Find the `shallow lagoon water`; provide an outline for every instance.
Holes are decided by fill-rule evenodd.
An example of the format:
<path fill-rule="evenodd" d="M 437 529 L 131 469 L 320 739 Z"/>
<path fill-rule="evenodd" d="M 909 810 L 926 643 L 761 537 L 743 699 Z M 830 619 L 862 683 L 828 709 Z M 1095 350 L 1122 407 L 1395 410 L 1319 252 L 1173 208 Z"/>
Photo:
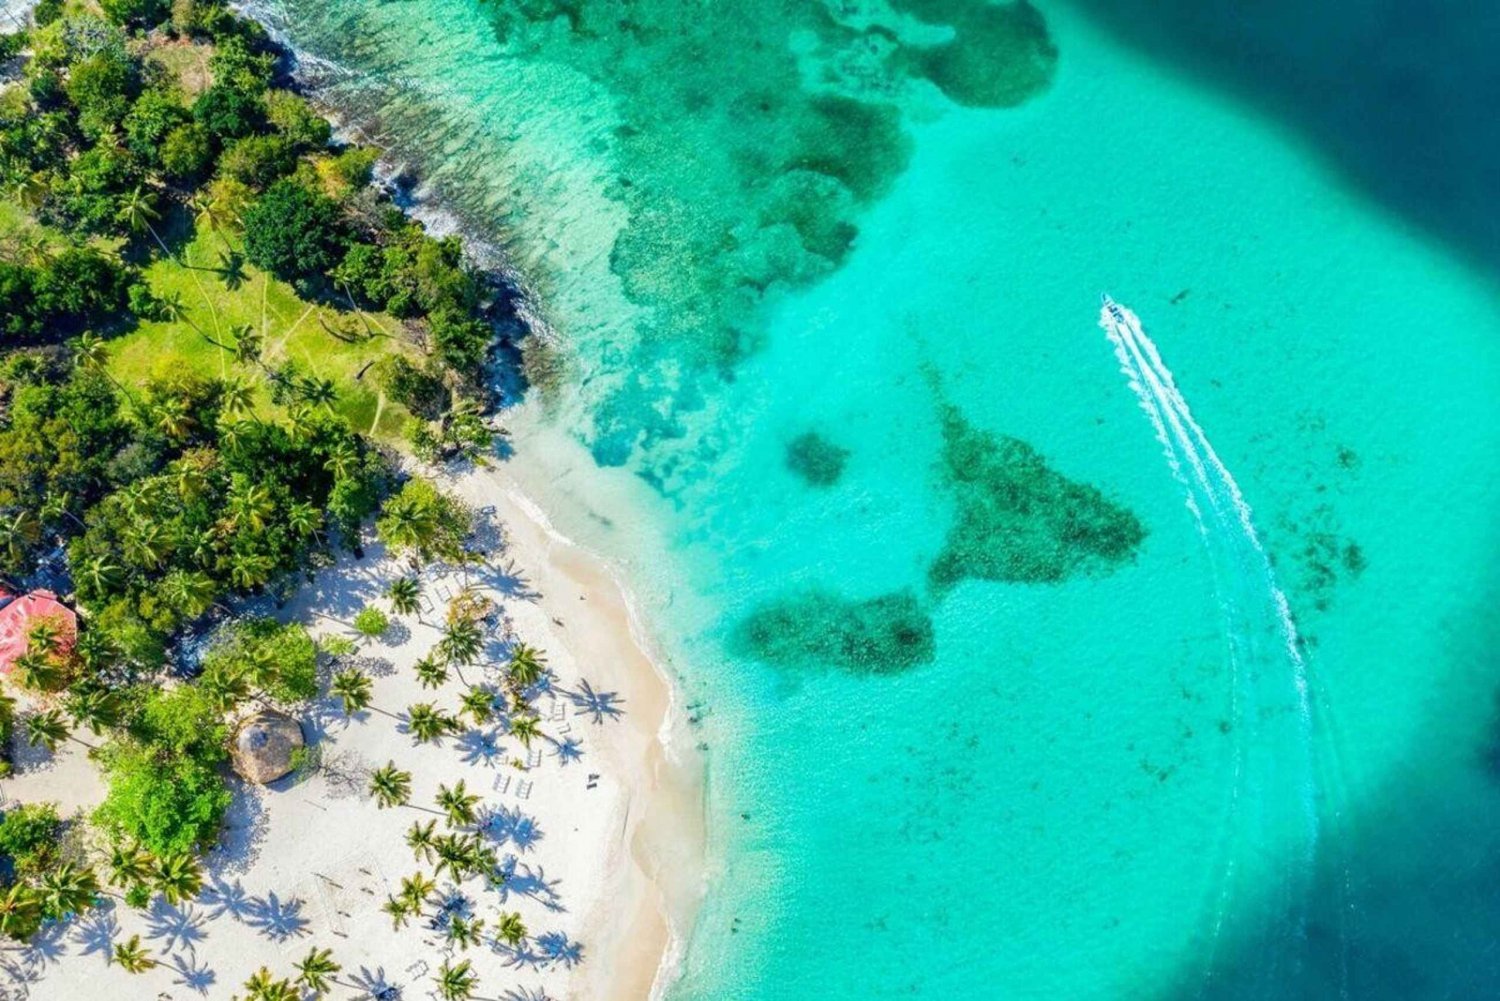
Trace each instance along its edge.
<path fill-rule="evenodd" d="M 564 528 L 623 561 L 690 700 L 709 754 L 713 879 L 672 997 L 1328 997 L 1478 997 L 1500 985 L 1500 874 L 1494 634 L 1500 321 L 1490 280 L 1347 183 L 1306 137 L 1127 48 L 1069 5 L 1040 4 L 1048 41 L 1007 42 L 998 59 L 1023 57 L 1024 101 L 985 109 L 951 99 L 859 25 L 898 24 L 913 53 L 932 50 L 973 5 L 843 6 L 833 30 L 817 4 L 772 5 L 733 37 L 713 33 L 718 12 L 580 3 L 549 8 L 436 0 L 392 4 L 291 2 L 274 10 L 327 96 L 426 178 L 428 194 L 509 252 L 574 366 L 572 387 L 517 428 L 525 473 Z M 1254 611 L 1259 578 L 1215 576 L 1216 539 L 1205 541 L 1096 320 L 1105 289 L 1137 312 L 1249 504 L 1305 645 L 1312 725 L 1297 716 L 1285 657 L 1268 652 L 1233 672 L 1234 631 L 1274 627 L 1225 614 L 1225 600 Z M 1060 574 L 977 573 L 934 587 L 933 566 L 965 524 L 965 497 L 944 460 L 945 414 L 993 441 L 1017 439 L 1091 512 L 1127 512 L 1143 531 L 1103 557 L 1049 562 Z M 795 175 L 817 218 L 766 215 L 786 201 L 736 158 L 801 142 L 776 130 L 747 133 L 732 113 L 766 88 L 809 87 L 831 63 L 844 95 L 896 110 L 845 115 L 861 139 L 827 181 Z M 931 641 L 895 668 L 854 624 L 842 658 L 813 642 L 768 664 L 735 638 L 767 607 L 793 621 L 806 599 L 814 629 L 833 608 L 904 594 Z M 1002 464 L 986 503 L 1010 526 L 1036 467 Z M 791 456 L 809 433 L 842 452 L 837 472 L 810 479 Z M 1067 530 L 1041 526 L 1035 544 L 1054 555 Z M 704 20 L 675 43 L 661 33 L 689 15 Z"/>

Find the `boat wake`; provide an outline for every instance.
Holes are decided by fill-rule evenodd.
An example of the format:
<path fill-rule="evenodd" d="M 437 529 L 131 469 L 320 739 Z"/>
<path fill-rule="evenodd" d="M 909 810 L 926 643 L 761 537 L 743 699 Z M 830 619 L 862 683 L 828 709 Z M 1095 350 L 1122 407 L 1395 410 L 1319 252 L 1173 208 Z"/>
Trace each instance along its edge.
<path fill-rule="evenodd" d="M 1205 986 L 1212 993 L 1218 945 L 1227 918 L 1253 893 L 1261 904 L 1269 888 L 1281 918 L 1260 944 L 1260 982 L 1268 986 L 1295 980 L 1301 949 L 1288 939 L 1305 938 L 1307 905 L 1319 843 L 1318 776 L 1314 760 L 1313 708 L 1303 647 L 1288 602 L 1254 524 L 1250 506 L 1196 418 L 1157 349 L 1133 312 L 1104 296 L 1099 321 L 1114 349 L 1120 367 L 1156 434 L 1171 472 L 1182 487 L 1211 566 L 1227 642 L 1233 748 L 1233 773 L 1217 863 L 1218 885 L 1212 892 Z"/>

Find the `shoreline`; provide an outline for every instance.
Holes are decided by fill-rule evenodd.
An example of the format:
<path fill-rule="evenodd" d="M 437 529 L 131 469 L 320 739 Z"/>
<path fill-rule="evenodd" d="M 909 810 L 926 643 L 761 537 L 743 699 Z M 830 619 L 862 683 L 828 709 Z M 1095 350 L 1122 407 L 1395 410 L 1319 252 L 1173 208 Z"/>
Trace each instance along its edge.
<path fill-rule="evenodd" d="M 569 997 L 635 1001 L 661 998 L 679 976 L 684 950 L 704 894 L 706 874 L 705 766 L 688 733 L 681 692 L 643 623 L 626 582 L 608 559 L 563 534 L 505 466 L 491 466 L 447 478 L 447 486 L 475 507 L 492 504 L 507 532 L 505 554 L 537 572 L 535 589 L 562 604 L 588 603 L 584 628 L 570 631 L 565 617 L 552 616 L 553 641 L 611 686 L 627 693 L 627 727 L 613 729 L 601 748 L 620 774 L 634 778 L 615 837 L 609 844 L 605 870 L 609 875 L 585 913 L 583 941 L 595 954 L 581 969 Z M 613 663 L 598 658 L 606 644 L 618 655 Z"/>
<path fill-rule="evenodd" d="M 358 660 L 374 681 L 374 708 L 348 720 L 324 696 L 296 713 L 320 750 L 317 770 L 260 787 L 238 782 L 219 846 L 204 859 L 210 879 L 200 900 L 143 912 L 111 905 L 76 928 L 60 924 L 54 953 L 25 968 L 33 1001 L 60 1001 L 106 990 L 126 996 L 177 996 L 184 985 L 200 996 L 222 996 L 258 966 L 284 970 L 293 949 L 326 944 L 364 984 L 395 984 L 420 994 L 444 954 L 431 929 L 399 932 L 377 906 L 418 863 L 399 833 L 441 784 L 465 778 L 487 811 L 525 823 L 528 839 L 497 833 L 495 847 L 518 858 L 528 884 L 509 896 L 473 898 L 481 915 L 519 908 L 533 936 L 553 937 L 581 950 L 572 962 L 518 963 L 500 948 L 467 952 L 482 983 L 493 992 L 533 986 L 559 1001 L 637 1001 L 660 998 L 677 979 L 706 883 L 703 762 L 688 732 L 678 692 L 641 625 L 626 588 L 606 561 L 558 532 L 505 468 L 442 476 L 444 487 L 477 508 L 494 506 L 481 520 L 500 532 L 479 572 L 439 567 L 423 573 L 424 591 L 438 602 L 363 645 Z M 451 701 L 420 687 L 410 667 L 437 637 L 446 596 L 471 583 L 496 596 L 504 624 L 498 637 L 524 639 L 545 653 L 560 692 L 612 693 L 620 711 L 598 719 L 584 707 L 541 717 L 551 740 L 576 742 L 583 755 L 570 765 L 549 751 L 523 769 L 512 743 L 501 760 L 476 760 L 472 741 L 416 742 L 391 714 L 414 701 Z M 276 617 L 306 623 L 319 635 L 349 635 L 352 612 L 374 600 L 403 565 L 374 545 L 364 559 L 343 558 L 298 592 Z M 95 770 L 75 744 L 44 760 L 29 761 L 0 785 L 8 800 L 64 800 L 66 811 L 92 809 L 104 792 L 101 782 L 74 781 Z M 369 770 L 389 760 L 411 772 L 415 813 L 384 810 L 364 791 Z M 102 927 L 115 942 L 139 932 L 158 952 L 158 967 L 133 976 L 95 953 L 89 942 Z"/>

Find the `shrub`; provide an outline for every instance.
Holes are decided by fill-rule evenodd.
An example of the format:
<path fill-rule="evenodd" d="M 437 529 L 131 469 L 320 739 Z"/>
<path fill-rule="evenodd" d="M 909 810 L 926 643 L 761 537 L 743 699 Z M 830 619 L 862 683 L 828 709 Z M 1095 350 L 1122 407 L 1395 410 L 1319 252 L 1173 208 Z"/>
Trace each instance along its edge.
<path fill-rule="evenodd" d="M 193 117 L 212 137 L 221 143 L 253 133 L 263 124 L 265 117 L 264 103 L 258 94 L 221 82 L 215 82 L 198 97 L 192 108 Z"/>
<path fill-rule="evenodd" d="M 163 0 L 99 0 L 101 8 L 111 22 L 121 25 L 138 25 L 146 27 L 154 27 L 166 17 L 168 10 Z"/>
<path fill-rule="evenodd" d="M 331 128 L 327 120 L 323 118 L 299 95 L 283 90 L 271 90 L 265 97 L 268 121 L 294 149 L 304 152 L 319 149 L 327 145 L 331 136 Z"/>
<path fill-rule="evenodd" d="M 168 175 L 180 181 L 191 181 L 201 178 L 213 164 L 213 148 L 209 132 L 201 125 L 195 122 L 177 127 L 165 137 L 158 155 L 161 166 Z"/>
<path fill-rule="evenodd" d="M 32 17 L 35 24 L 40 27 L 47 26 L 58 20 L 63 15 L 63 0 L 39 0 L 32 12 Z"/>
<path fill-rule="evenodd" d="M 222 633 L 219 641 L 204 658 L 204 672 L 221 671 L 232 675 L 242 674 L 273 697 L 283 702 L 296 702 L 314 697 L 317 692 L 316 664 L 317 646 L 304 627 L 296 623 L 283 624 L 266 617 L 249 617 L 234 621 Z"/>
<path fill-rule="evenodd" d="M 331 199 L 288 180 L 275 182 L 246 212 L 243 219 L 246 256 L 252 263 L 286 280 L 304 278 L 330 270 L 340 258 L 342 237 L 337 206 Z"/>
<path fill-rule="evenodd" d="M 164 142 L 167 136 L 190 120 L 189 114 L 173 96 L 159 89 L 154 88 L 143 91 L 124 118 L 124 129 L 127 145 L 133 154 L 148 162 L 159 162 Z"/>
<path fill-rule="evenodd" d="M 276 135 L 253 135 L 236 140 L 227 147 L 219 161 L 219 169 L 222 175 L 235 179 L 257 190 L 263 189 L 292 171 L 296 163 L 296 156 L 291 144 L 285 137 Z"/>
<path fill-rule="evenodd" d="M 346 185 L 352 188 L 360 188 L 368 184 L 372 177 L 374 166 L 379 157 L 379 150 L 367 147 L 350 147 L 334 157 L 331 166 L 336 177 Z"/>
<path fill-rule="evenodd" d="M 106 49 L 74 63 L 69 69 L 64 90 L 79 113 L 79 128 L 88 136 L 97 138 L 122 121 L 130 107 L 137 83 L 135 64 L 122 52 Z"/>
<path fill-rule="evenodd" d="M 386 632 L 390 625 L 390 621 L 387 615 L 379 609 L 371 606 L 366 606 L 357 613 L 353 620 L 354 627 L 361 635 L 372 638 L 378 637 Z"/>
<path fill-rule="evenodd" d="M 6 812 L 0 822 L 0 858 L 9 863 L 18 876 L 41 873 L 52 867 L 57 860 L 62 824 L 54 804 L 20 804 Z"/>
<path fill-rule="evenodd" d="M 459 373 L 476 374 L 485 362 L 493 335 L 489 325 L 467 313 L 452 309 L 444 309 L 429 316 L 429 322 L 439 357 L 447 365 Z"/>
<path fill-rule="evenodd" d="M 152 854 L 163 855 L 194 851 L 214 844 L 231 795 L 216 765 L 190 756 L 163 756 L 144 746 L 120 745 L 110 748 L 104 756 L 110 787 L 105 799 L 95 812 L 95 821 L 108 830 L 133 838 Z"/>
<path fill-rule="evenodd" d="M 395 354 L 379 365 L 379 376 L 382 387 L 390 397 L 403 405 L 414 414 L 428 420 L 437 419 L 450 403 L 450 394 L 439 375 L 415 365 L 405 356 Z"/>

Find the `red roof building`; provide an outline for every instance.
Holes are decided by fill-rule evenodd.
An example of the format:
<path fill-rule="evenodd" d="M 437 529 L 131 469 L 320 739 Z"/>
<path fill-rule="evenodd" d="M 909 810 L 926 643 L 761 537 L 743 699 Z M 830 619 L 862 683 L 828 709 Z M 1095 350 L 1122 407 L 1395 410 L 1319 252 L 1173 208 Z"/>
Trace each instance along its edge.
<path fill-rule="evenodd" d="M 11 601 L 0 608 L 0 673 L 9 672 L 16 658 L 27 652 L 30 632 L 38 622 L 51 621 L 57 629 L 57 648 L 60 653 L 71 649 L 77 634 L 77 620 L 75 612 L 58 601 L 56 595 L 47 590 L 36 590 Z"/>

